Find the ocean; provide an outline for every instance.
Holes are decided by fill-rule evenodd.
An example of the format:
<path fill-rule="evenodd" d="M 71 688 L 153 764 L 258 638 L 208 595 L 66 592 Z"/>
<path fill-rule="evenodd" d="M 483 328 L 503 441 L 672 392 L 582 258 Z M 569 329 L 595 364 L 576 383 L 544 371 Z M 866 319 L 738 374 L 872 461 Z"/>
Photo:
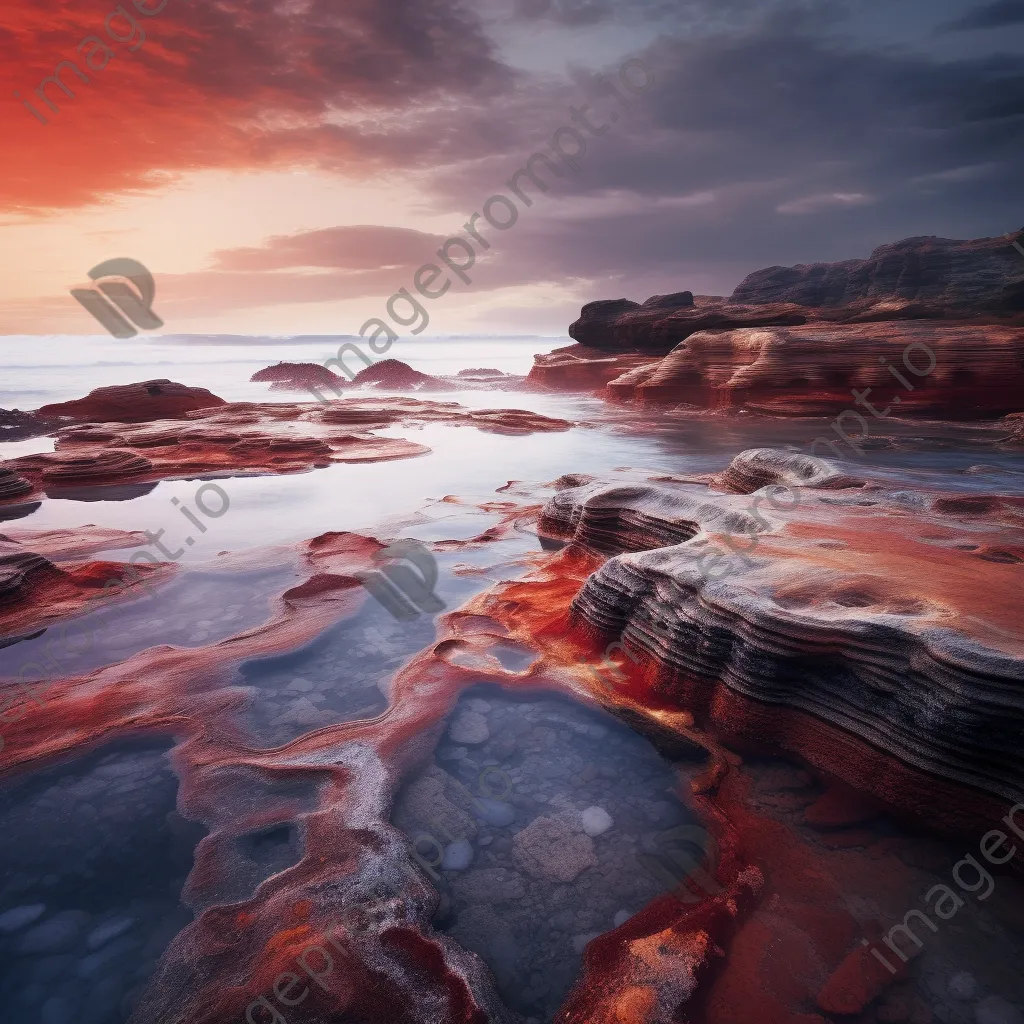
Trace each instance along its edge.
<path fill-rule="evenodd" d="M 125 341 L 99 334 L 95 336 L 0 336 L 0 408 L 30 410 L 46 404 L 82 397 L 96 387 L 166 378 L 189 386 L 204 387 L 227 400 L 290 401 L 297 396 L 288 392 L 272 392 L 266 384 L 251 384 L 249 379 L 256 371 L 282 361 L 322 363 L 335 355 L 342 338 L 212 337 L 172 335 L 143 335 Z M 375 359 L 396 358 L 427 374 L 446 375 L 468 368 L 492 368 L 523 375 L 531 369 L 534 355 L 573 343 L 569 337 L 426 337 L 396 341 L 388 353 Z M 362 363 L 350 357 L 350 363 L 362 369 Z"/>

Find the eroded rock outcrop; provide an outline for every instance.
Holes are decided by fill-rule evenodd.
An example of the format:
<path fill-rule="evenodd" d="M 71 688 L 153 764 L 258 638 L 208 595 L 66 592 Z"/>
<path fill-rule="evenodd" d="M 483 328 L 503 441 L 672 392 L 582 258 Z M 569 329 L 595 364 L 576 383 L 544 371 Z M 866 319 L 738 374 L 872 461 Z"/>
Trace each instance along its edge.
<path fill-rule="evenodd" d="M 662 356 L 693 333 L 705 330 L 725 330 L 743 327 L 799 325 L 808 322 L 808 311 L 793 304 L 778 303 L 746 306 L 703 298 L 699 304 L 682 305 L 664 304 L 664 296 L 654 296 L 642 305 L 625 300 L 589 303 L 582 308 L 580 318 L 569 327 L 568 334 L 580 344 L 601 351 L 617 353 L 634 352 Z"/>
<path fill-rule="evenodd" d="M 703 485 L 637 481 L 628 485 L 594 482 L 560 491 L 545 507 L 541 524 L 546 532 L 614 555 L 589 577 L 572 605 L 576 623 L 606 639 L 619 639 L 649 666 L 650 697 L 689 711 L 719 735 L 789 751 L 887 804 L 962 832 L 981 828 L 1024 792 L 1024 754 L 1015 738 L 1023 728 L 1024 644 L 1019 628 L 1024 605 L 1017 577 L 1024 559 L 1024 501 L 1017 498 L 896 491 L 858 480 L 826 462 L 820 475 L 782 493 L 765 489 L 749 495 L 719 494 Z M 805 473 L 804 457 L 778 454 L 775 472 L 763 473 L 764 452 L 725 473 L 724 477 L 749 489 L 764 479 L 800 479 Z"/>
<path fill-rule="evenodd" d="M 0 537 L 0 648 L 5 647 L 4 638 L 14 637 L 85 609 L 100 596 L 107 600 L 131 593 L 136 588 L 149 588 L 170 579 L 176 571 L 172 565 L 143 563 L 127 566 L 122 563 L 96 560 L 93 556 L 100 552 L 146 544 L 143 534 L 90 527 L 74 531 L 10 530 Z M 8 673 L 0 668 L 0 677 Z"/>
<path fill-rule="evenodd" d="M 1003 315 L 1024 313 L 1024 262 L 1012 246 L 1012 238 L 1001 237 L 958 240 L 923 235 L 876 247 L 868 259 L 767 268 L 749 275 L 734 291 L 730 303 L 762 303 L 787 302 L 809 307 L 873 307 L 880 303 L 916 303 L 930 316 L 941 309 L 970 314 L 990 312 Z"/>
<path fill-rule="evenodd" d="M 880 324 L 810 324 L 800 327 L 704 332 L 693 335 L 658 362 L 633 371 L 607 384 L 607 391 L 616 398 L 679 403 L 720 410 L 746 409 L 780 415 L 830 415 L 853 409 L 860 415 L 872 415 L 870 405 L 881 415 L 957 420 L 995 418 L 1018 409 L 1024 381 L 1024 328 L 978 324 L 953 326 L 937 322 L 916 321 Z"/>
<path fill-rule="evenodd" d="M 226 405 L 225 401 L 204 388 L 195 388 L 162 379 L 131 384 L 98 388 L 89 393 L 85 398 L 43 406 L 37 412 L 38 416 L 51 419 L 69 419 L 80 422 L 90 421 L 135 423 L 168 418 L 178 418 L 193 410 Z"/>
<path fill-rule="evenodd" d="M 618 354 L 579 344 L 556 349 L 550 353 L 536 355 L 528 379 L 538 385 L 555 390 L 598 390 L 628 372 L 653 365 L 653 357 L 648 355 L 628 354 Z"/>

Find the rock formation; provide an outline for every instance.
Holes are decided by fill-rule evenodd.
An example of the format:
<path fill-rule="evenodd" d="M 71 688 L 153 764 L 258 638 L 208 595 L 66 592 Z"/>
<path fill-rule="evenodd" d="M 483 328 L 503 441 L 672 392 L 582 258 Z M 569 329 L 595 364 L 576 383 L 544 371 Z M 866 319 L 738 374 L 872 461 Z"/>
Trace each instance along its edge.
<path fill-rule="evenodd" d="M 133 384 L 97 388 L 84 398 L 40 407 L 37 416 L 53 419 L 69 419 L 79 422 L 93 421 L 135 423 L 167 418 L 178 418 L 193 410 L 226 405 L 225 401 L 203 388 L 194 388 L 166 380 L 155 380 Z"/>
<path fill-rule="evenodd" d="M 374 386 L 386 390 L 451 390 L 452 386 L 444 380 L 418 371 L 402 361 L 395 359 L 385 359 L 376 362 L 358 373 L 352 380 L 352 386 Z"/>
<path fill-rule="evenodd" d="M 306 391 L 315 389 L 336 392 L 342 388 L 351 386 L 349 380 L 335 373 L 322 364 L 281 362 L 256 372 L 250 379 L 251 382 L 271 382 L 271 390 L 301 390 Z"/>
<path fill-rule="evenodd" d="M 808 311 L 793 304 L 780 303 L 742 306 L 721 301 L 703 300 L 696 306 L 693 302 L 675 307 L 658 302 L 665 297 L 654 296 L 642 305 L 624 300 L 589 303 L 582 308 L 580 318 L 569 327 L 569 335 L 580 344 L 590 348 L 613 353 L 634 352 L 662 356 L 693 333 L 705 330 L 724 330 L 740 327 L 804 325 L 808 319 Z"/>
<path fill-rule="evenodd" d="M 18 499 L 38 494 L 67 495 L 69 486 L 137 484 L 209 474 L 227 477 L 240 472 L 294 473 L 338 463 L 371 462 L 414 457 L 430 453 L 426 446 L 401 438 L 376 436 L 369 431 L 395 425 L 437 422 L 468 426 L 490 433 L 511 434 L 569 430 L 570 422 L 518 409 L 471 410 L 452 402 L 432 402 L 411 398 L 366 398 L 317 403 L 222 403 L 185 412 L 179 417 L 135 424 L 122 421 L 89 423 L 63 427 L 56 432 L 56 451 L 19 457 L 0 465 L 0 513 Z"/>
<path fill-rule="evenodd" d="M 20 440 L 46 434 L 60 425 L 59 421 L 50 420 L 31 412 L 23 412 L 19 410 L 8 410 L 0 409 L 0 442 Z"/>
<path fill-rule="evenodd" d="M 569 485 L 546 505 L 541 522 L 544 532 L 613 556 L 589 577 L 573 603 L 574 621 L 606 642 L 620 639 L 635 658 L 650 664 L 649 697 L 689 711 L 718 736 L 788 751 L 902 812 L 927 817 L 930 825 L 962 832 L 982 830 L 1022 794 L 1024 755 L 1016 739 L 1024 725 L 1019 696 L 1024 680 L 1024 645 L 1018 625 L 1024 608 L 1017 579 L 1024 556 L 1023 499 L 907 492 L 867 483 L 840 466 L 790 453 L 761 452 L 738 456 L 721 481 L 747 494 L 722 494 L 704 485 L 646 481 Z"/>
<path fill-rule="evenodd" d="M 463 370 L 451 377 L 426 374 L 397 359 L 390 358 L 377 361 L 363 369 L 350 380 L 335 374 L 322 365 L 306 363 L 280 363 L 255 373 L 250 380 L 258 382 L 271 381 L 271 390 L 299 390 L 330 400 L 332 395 L 338 396 L 342 388 L 362 388 L 404 392 L 485 390 L 492 391 L 537 391 L 536 385 L 528 383 L 525 377 L 505 373 L 495 369 L 477 369 Z"/>
<path fill-rule="evenodd" d="M 970 396 L 974 381 L 1003 373 L 1005 327 L 1024 327 L 1024 263 L 1007 237 L 960 241 L 930 237 L 909 239 L 877 248 L 869 260 L 770 268 L 750 274 L 729 299 L 680 293 L 652 297 L 642 304 L 624 298 L 586 303 L 568 332 L 578 345 L 537 356 L 528 379 L 548 388 L 594 390 L 609 384 L 608 393 L 616 397 L 692 404 L 702 408 L 747 408 L 787 415 L 831 414 L 852 407 L 846 382 L 855 377 L 869 383 L 878 376 L 859 355 L 875 358 L 893 354 L 883 344 L 887 330 L 913 344 L 918 326 L 966 328 L 964 344 L 947 346 L 945 374 L 955 383 L 948 401 L 901 397 L 899 414 L 945 416 L 954 404 L 960 412 L 954 418 L 989 417 L 1011 409 L 1004 396 Z M 724 363 L 711 351 L 735 350 L 737 378 L 722 370 Z M 760 361 L 761 345 L 767 345 L 785 358 Z M 1015 351 L 1010 355 L 1014 380 L 1023 370 Z M 818 345 L 828 364 L 817 369 L 813 346 Z M 853 329 L 882 324 L 876 331 Z M 871 343 L 872 352 L 863 353 L 864 341 Z M 844 357 L 837 352 L 844 345 L 851 346 Z M 730 341 L 715 340 L 726 333 Z M 737 355 L 744 348 L 751 357 Z"/>
<path fill-rule="evenodd" d="M 536 355 L 528 380 L 542 387 L 554 390 L 597 390 L 629 371 L 652 365 L 654 357 L 646 355 L 619 354 L 578 344 L 554 350 L 550 353 Z"/>
<path fill-rule="evenodd" d="M 100 552 L 120 548 L 131 548 L 147 543 L 143 534 L 93 528 L 70 531 L 11 530 L 0 536 L 0 648 L 4 648 L 3 638 L 15 638 L 52 622 L 81 612 L 101 594 L 107 600 L 132 593 L 135 588 L 148 588 L 172 578 L 175 571 L 172 565 L 133 564 L 130 570 L 122 563 L 96 560 L 92 557 Z M 116 595 L 103 588 L 110 581 L 116 582 Z M 0 668 L 0 678 L 8 673 Z"/>
<path fill-rule="evenodd" d="M 834 415 L 850 409 L 867 416 L 871 405 L 882 415 L 957 420 L 994 418 L 1019 409 L 1024 391 L 1024 328 L 974 324 L 954 326 L 939 322 L 912 321 L 882 324 L 809 324 L 803 327 L 700 332 L 675 348 L 661 361 L 636 369 L 608 383 L 607 392 L 617 398 L 690 404 L 702 408 L 722 410 L 746 409 L 781 415 Z"/>
<path fill-rule="evenodd" d="M 761 304 L 782 302 L 817 308 L 867 307 L 886 302 L 920 303 L 925 308 L 952 311 L 967 315 L 983 312 L 1005 315 L 1024 313 L 1024 261 L 1011 245 L 1012 238 L 999 237 L 962 241 L 929 236 L 909 238 L 876 248 L 868 259 L 770 268 L 751 273 L 735 290 L 729 303 Z"/>

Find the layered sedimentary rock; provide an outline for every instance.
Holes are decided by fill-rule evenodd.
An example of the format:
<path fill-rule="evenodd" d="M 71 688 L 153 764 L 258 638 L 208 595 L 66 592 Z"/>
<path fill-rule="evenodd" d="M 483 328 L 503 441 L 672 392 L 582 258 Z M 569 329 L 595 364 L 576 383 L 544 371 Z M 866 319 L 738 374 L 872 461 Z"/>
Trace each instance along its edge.
<path fill-rule="evenodd" d="M 150 587 L 171 578 L 175 571 L 173 566 L 144 564 L 129 567 L 121 563 L 95 560 L 92 556 L 101 551 L 134 547 L 146 543 L 143 534 L 89 527 L 73 531 L 49 531 L 9 530 L 0 538 L 0 648 L 5 647 L 4 640 L 81 611 L 100 595 L 107 599 L 132 592 L 135 587 Z M 8 673 L 0 668 L 0 679 Z M 107 586 L 111 580 L 117 584 L 114 588 Z"/>
<path fill-rule="evenodd" d="M 178 418 L 193 410 L 226 405 L 226 401 L 203 388 L 194 388 L 163 379 L 125 385 L 118 385 L 96 389 L 84 398 L 40 407 L 36 414 L 41 417 L 55 419 L 69 419 L 79 422 L 91 421 L 135 423 L 167 418 Z"/>
<path fill-rule="evenodd" d="M 589 577 L 572 605 L 576 623 L 605 639 L 619 639 L 650 666 L 650 698 L 690 712 L 720 735 L 787 751 L 912 815 L 932 815 L 931 824 L 964 830 L 981 827 L 1024 793 L 1024 753 L 1018 740 L 1024 725 L 1024 640 L 1019 627 L 1024 608 L 1018 576 L 1024 559 L 1024 499 L 886 490 L 825 462 L 814 476 L 805 457 L 761 452 L 743 456 L 723 477 L 735 490 L 805 479 L 801 487 L 726 495 L 702 485 L 638 480 L 627 485 L 593 482 L 560 491 L 545 507 L 541 525 L 545 532 L 614 556 Z"/>
<path fill-rule="evenodd" d="M 831 415 L 854 409 L 858 415 L 913 416 L 953 420 L 994 418 L 1019 409 L 1024 381 L 1024 328 L 975 324 L 954 326 L 937 322 L 912 321 L 880 324 L 809 324 L 801 327 L 705 332 L 691 336 L 659 362 L 628 373 L 608 384 L 608 393 L 619 399 L 682 403 L 717 410 L 745 409 L 781 415 Z"/>
<path fill-rule="evenodd" d="M 699 304 L 681 305 L 675 308 L 658 303 L 662 296 L 654 296 L 642 305 L 624 300 L 589 303 L 582 308 L 580 318 L 569 327 L 568 334 L 580 344 L 596 350 L 615 353 L 635 352 L 661 356 L 692 334 L 704 330 L 724 330 L 743 327 L 800 325 L 810 319 L 807 310 L 793 304 L 780 303 L 745 306 L 703 298 Z"/>
<path fill-rule="evenodd" d="M 69 486 L 133 484 L 205 474 L 268 473 L 300 472 L 337 463 L 370 462 L 414 457 L 430 453 L 426 446 L 400 438 L 376 436 L 369 431 L 395 425 L 437 422 L 473 427 L 489 433 L 514 434 L 569 430 L 570 422 L 518 409 L 470 410 L 456 403 L 429 402 L 411 398 L 370 398 L 318 403 L 225 403 L 184 413 L 181 418 L 157 420 L 136 425 L 125 422 L 86 423 L 57 430 L 56 451 L 20 457 L 0 466 L 0 507 L 28 494 L 64 493 Z"/>
<path fill-rule="evenodd" d="M 17 498 L 30 493 L 33 489 L 31 482 L 17 474 L 14 470 L 0 466 L 0 500 Z"/>
<path fill-rule="evenodd" d="M 628 372 L 653 365 L 653 359 L 650 355 L 618 354 L 580 344 L 558 348 L 550 353 L 536 355 L 528 379 L 539 386 L 555 390 L 598 390 Z"/>
<path fill-rule="evenodd" d="M 59 453 L 43 456 L 45 460 L 42 478 L 45 483 L 95 482 L 117 480 L 147 474 L 153 470 L 153 463 L 143 456 L 127 450 L 105 448 L 92 453 L 82 455 Z"/>
<path fill-rule="evenodd" d="M 877 247 L 868 259 L 770 268 L 751 273 L 734 291 L 730 303 L 762 303 L 785 302 L 811 307 L 868 307 L 887 302 L 921 303 L 924 311 L 947 310 L 970 314 L 978 313 L 1013 314 L 1024 312 L 1024 262 L 1007 237 L 957 240 L 924 235 Z"/>

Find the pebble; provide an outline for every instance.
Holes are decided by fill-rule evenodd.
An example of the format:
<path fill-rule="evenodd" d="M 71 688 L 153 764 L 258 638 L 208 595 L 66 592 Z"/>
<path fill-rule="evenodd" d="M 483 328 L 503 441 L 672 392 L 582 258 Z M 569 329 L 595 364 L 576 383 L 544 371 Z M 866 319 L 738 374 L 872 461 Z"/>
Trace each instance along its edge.
<path fill-rule="evenodd" d="M 441 865 L 442 870 L 451 870 L 462 871 L 469 867 L 474 857 L 474 851 L 471 843 L 466 839 L 459 839 L 449 845 L 445 850 Z"/>
<path fill-rule="evenodd" d="M 584 832 L 591 837 L 595 837 L 604 833 L 613 825 L 612 819 L 605 809 L 597 806 L 592 806 L 584 810 L 581 815 Z"/>
<path fill-rule="evenodd" d="M 48 920 L 34 927 L 24 934 L 18 945 L 18 952 L 25 954 L 32 954 L 56 952 L 73 945 L 88 919 L 88 915 L 81 911 L 69 910 L 57 914 Z"/>
<path fill-rule="evenodd" d="M 614 917 L 614 927 L 618 928 L 628 920 L 632 916 L 628 910 L 619 910 Z"/>
<path fill-rule="evenodd" d="M 472 806 L 473 812 L 478 819 L 496 827 L 508 827 L 515 819 L 515 808 L 506 802 L 486 797 L 480 797 L 475 800 Z"/>
<path fill-rule="evenodd" d="M 45 904 L 33 904 L 13 908 L 0 915 L 0 932 L 10 934 L 23 928 L 39 919 L 45 912 Z"/>
<path fill-rule="evenodd" d="M 89 949 L 94 951 L 113 939 L 123 934 L 135 925 L 135 919 L 127 917 L 120 917 L 99 926 L 89 933 L 86 940 L 86 944 Z"/>
<path fill-rule="evenodd" d="M 449 735 L 452 741 L 458 744 L 476 745 L 484 743 L 489 738 L 490 734 L 486 719 L 480 713 L 473 711 L 465 711 L 458 715 L 449 728 Z"/>
<path fill-rule="evenodd" d="M 947 990 L 950 996 L 956 999 L 966 1001 L 970 1000 L 976 995 L 977 985 L 975 978 L 969 972 L 958 972 L 951 977 L 948 983 Z"/>

